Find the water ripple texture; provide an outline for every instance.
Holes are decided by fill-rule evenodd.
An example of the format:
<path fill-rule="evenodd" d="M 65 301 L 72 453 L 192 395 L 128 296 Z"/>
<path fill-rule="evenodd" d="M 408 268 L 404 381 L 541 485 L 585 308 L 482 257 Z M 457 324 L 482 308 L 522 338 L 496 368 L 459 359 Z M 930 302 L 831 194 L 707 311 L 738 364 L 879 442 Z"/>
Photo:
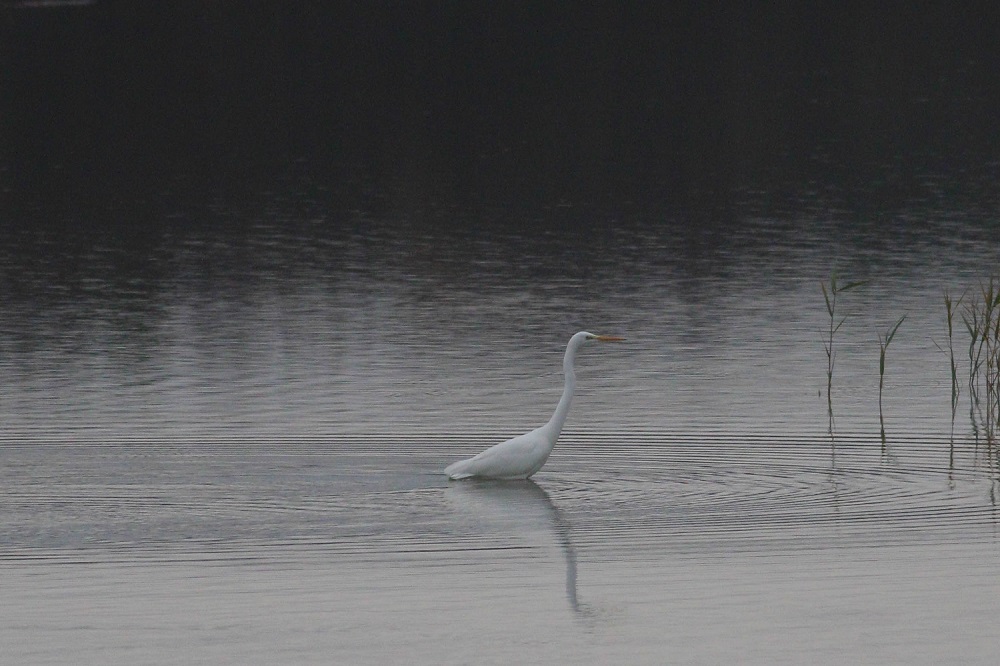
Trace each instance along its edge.
<path fill-rule="evenodd" d="M 921 436 L 899 437 L 888 443 L 865 435 L 814 436 L 739 436 L 716 433 L 649 431 L 622 435 L 567 432 L 546 467 L 529 482 L 448 482 L 439 471 L 448 463 L 494 441 L 487 433 L 436 435 L 343 435 L 326 438 L 257 441 L 100 441 L 49 445 L 0 443 L 4 492 L 0 502 L 0 561 L 63 558 L 128 559 L 134 557 L 197 558 L 270 557 L 316 551 L 378 557 L 425 552 L 442 553 L 487 549 L 548 548 L 554 541 L 571 543 L 582 558 L 605 559 L 742 552 L 781 552 L 857 546 L 992 541 L 1000 534 L 997 451 L 988 444 Z"/>

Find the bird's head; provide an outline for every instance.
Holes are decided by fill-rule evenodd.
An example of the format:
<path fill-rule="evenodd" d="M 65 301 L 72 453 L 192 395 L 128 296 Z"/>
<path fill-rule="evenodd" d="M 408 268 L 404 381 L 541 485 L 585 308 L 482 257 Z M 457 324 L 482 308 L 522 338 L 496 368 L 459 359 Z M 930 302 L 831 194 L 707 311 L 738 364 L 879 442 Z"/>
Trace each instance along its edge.
<path fill-rule="evenodd" d="M 612 342 L 625 341 L 624 337 L 605 335 L 599 335 L 584 331 L 583 331 L 576 334 L 574 337 L 581 338 L 581 342 L 597 341 L 602 342 Z"/>

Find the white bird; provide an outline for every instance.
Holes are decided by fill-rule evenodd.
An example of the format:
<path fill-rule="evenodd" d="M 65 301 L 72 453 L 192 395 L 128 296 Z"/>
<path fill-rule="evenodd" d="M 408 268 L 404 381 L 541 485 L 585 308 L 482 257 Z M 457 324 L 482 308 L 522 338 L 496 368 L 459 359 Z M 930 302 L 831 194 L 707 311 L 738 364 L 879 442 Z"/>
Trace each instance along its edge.
<path fill-rule="evenodd" d="M 553 449 L 566 419 L 575 389 L 575 378 L 574 365 L 576 353 L 585 343 L 596 340 L 601 342 L 622 341 L 622 337 L 598 335 L 582 331 L 572 336 L 567 346 L 563 363 L 565 382 L 563 394 L 551 418 L 544 426 L 493 446 L 471 458 L 453 463 L 444 469 L 444 473 L 451 479 L 462 479 L 472 477 L 503 479 L 524 479 L 530 477 L 544 465 Z"/>

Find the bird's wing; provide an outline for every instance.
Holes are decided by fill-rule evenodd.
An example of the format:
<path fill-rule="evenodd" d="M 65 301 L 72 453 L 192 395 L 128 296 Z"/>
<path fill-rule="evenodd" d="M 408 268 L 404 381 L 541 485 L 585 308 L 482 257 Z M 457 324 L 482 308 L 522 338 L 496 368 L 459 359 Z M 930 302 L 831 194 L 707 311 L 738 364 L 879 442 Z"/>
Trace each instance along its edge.
<path fill-rule="evenodd" d="M 466 471 L 476 475 L 499 477 L 514 477 L 527 474 L 535 469 L 539 459 L 544 457 L 547 448 L 544 439 L 538 431 L 532 431 L 491 447 L 469 460 L 469 465 Z"/>

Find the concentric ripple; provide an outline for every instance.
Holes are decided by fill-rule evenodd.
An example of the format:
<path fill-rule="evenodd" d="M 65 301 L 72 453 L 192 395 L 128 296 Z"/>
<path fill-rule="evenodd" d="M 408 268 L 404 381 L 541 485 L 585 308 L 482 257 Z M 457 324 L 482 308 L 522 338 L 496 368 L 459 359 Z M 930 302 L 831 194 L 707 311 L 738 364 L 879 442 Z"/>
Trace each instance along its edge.
<path fill-rule="evenodd" d="M 0 444 L 4 493 L 0 501 L 0 560 L 175 558 L 271 558 L 317 551 L 375 557 L 431 552 L 439 555 L 473 550 L 550 548 L 556 541 L 588 558 L 659 557 L 666 553 L 777 552 L 857 546 L 995 540 L 1000 534 L 1000 485 L 996 449 L 982 442 L 913 435 L 884 440 L 867 435 L 752 436 L 707 432 L 632 432 L 620 434 L 566 432 L 546 467 L 531 482 L 448 482 L 439 472 L 448 462 L 484 448 L 499 438 L 483 433 L 444 436 L 372 434 L 269 441 L 126 441 L 39 445 Z"/>

